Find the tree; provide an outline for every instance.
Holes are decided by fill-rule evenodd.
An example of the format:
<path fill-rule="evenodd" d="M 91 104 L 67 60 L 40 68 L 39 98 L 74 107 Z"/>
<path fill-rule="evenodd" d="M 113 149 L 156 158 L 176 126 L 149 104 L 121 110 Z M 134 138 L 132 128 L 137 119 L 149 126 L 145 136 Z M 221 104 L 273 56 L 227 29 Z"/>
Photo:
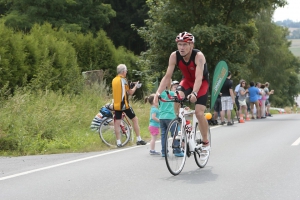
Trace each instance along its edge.
<path fill-rule="evenodd" d="M 116 12 L 116 18 L 111 19 L 111 23 L 107 24 L 104 28 L 108 35 L 113 41 L 116 46 L 123 46 L 132 51 L 136 54 L 140 54 L 140 52 L 146 50 L 146 44 L 136 31 L 131 28 L 131 24 L 135 24 L 135 25 L 140 27 L 145 25 L 144 20 L 148 18 L 147 13 L 149 9 L 146 5 L 146 1 L 144 0 L 105 0 L 105 3 L 109 3 Z"/>
<path fill-rule="evenodd" d="M 257 15 L 256 22 L 256 26 L 258 30 L 258 35 L 257 40 L 259 48 L 259 52 L 255 56 L 250 66 L 252 74 L 253 74 L 252 79 L 263 83 L 267 81 L 271 83 L 271 88 L 275 89 L 276 92 L 274 96 L 271 96 L 273 105 L 283 106 L 290 105 L 294 105 L 294 97 L 297 96 L 300 91 L 299 88 L 299 81 L 297 75 L 299 73 L 300 65 L 299 60 L 297 60 L 289 50 L 290 45 L 291 43 L 285 38 L 289 33 L 287 28 L 281 27 L 271 22 L 273 11 L 267 11 L 267 10 Z"/>
<path fill-rule="evenodd" d="M 214 67 L 220 59 L 227 61 L 231 70 L 233 71 L 235 75 L 241 72 L 248 75 L 250 74 L 246 67 L 250 63 L 253 56 L 258 50 L 256 39 L 257 31 L 254 20 L 255 16 L 260 10 L 274 6 L 283 6 L 286 2 L 283 0 L 244 1 L 220 0 L 189 1 L 171 0 L 167 1 L 157 0 L 148 0 L 147 3 L 150 9 L 149 14 L 150 19 L 146 20 L 146 26 L 138 29 L 139 33 L 149 45 L 150 49 L 142 54 L 142 59 L 150 60 L 144 63 L 149 69 L 164 72 L 165 70 L 170 53 L 176 49 L 175 38 L 178 33 L 184 31 L 192 32 L 196 39 L 195 46 L 204 52 L 209 68 L 211 74 L 213 72 Z"/>
<path fill-rule="evenodd" d="M 42 24 L 47 22 L 58 28 L 62 27 L 66 30 L 87 32 L 90 31 L 94 33 L 98 31 L 110 22 L 110 18 L 115 17 L 116 14 L 109 4 L 104 4 L 102 0 L 96 0 L 92 1 L 86 0 L 69 0 L 65 1 L 59 0 L 5 0 L 0 0 L 0 6 L 6 10 L 4 18 L 6 26 L 12 27 L 18 30 L 30 30 L 34 23 Z"/>

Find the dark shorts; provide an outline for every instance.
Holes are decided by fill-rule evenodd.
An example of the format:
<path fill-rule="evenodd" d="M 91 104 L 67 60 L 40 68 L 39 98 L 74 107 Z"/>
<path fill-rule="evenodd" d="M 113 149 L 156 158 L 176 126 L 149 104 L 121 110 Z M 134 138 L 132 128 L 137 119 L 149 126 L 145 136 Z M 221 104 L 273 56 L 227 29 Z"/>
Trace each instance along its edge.
<path fill-rule="evenodd" d="M 265 106 L 269 105 L 270 103 L 268 99 L 266 99 L 265 104 Z"/>
<path fill-rule="evenodd" d="M 198 104 L 206 106 L 207 101 L 208 97 L 208 93 L 209 85 L 207 80 L 203 80 L 200 88 L 197 95 L 197 99 L 196 104 Z M 185 95 L 187 97 L 193 90 L 194 82 L 191 82 L 186 79 L 182 79 L 179 86 L 177 88 L 178 91 L 182 91 Z"/>
<path fill-rule="evenodd" d="M 217 112 L 222 111 L 222 109 L 221 98 L 217 98 L 215 102 L 214 108 L 214 112 L 215 111 Z"/>
<path fill-rule="evenodd" d="M 132 119 L 136 116 L 132 108 L 130 107 L 131 108 L 121 111 L 115 111 L 115 119 L 117 120 L 122 119 L 122 113 L 124 113 L 129 117 L 127 118 Z"/>

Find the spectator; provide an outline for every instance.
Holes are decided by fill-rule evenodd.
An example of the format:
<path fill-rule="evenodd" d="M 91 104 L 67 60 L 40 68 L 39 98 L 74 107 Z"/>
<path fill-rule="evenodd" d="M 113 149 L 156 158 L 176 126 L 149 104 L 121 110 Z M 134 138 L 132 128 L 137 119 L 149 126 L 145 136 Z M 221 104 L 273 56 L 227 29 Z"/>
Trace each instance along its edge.
<path fill-rule="evenodd" d="M 150 155 L 160 155 L 160 153 L 156 151 L 155 150 L 155 144 L 157 136 L 159 133 L 160 122 L 159 117 L 159 111 L 157 107 L 153 104 L 154 96 L 156 94 L 153 94 L 148 97 L 145 98 L 145 103 L 147 103 L 148 101 L 151 106 L 149 124 L 149 128 L 148 126 L 151 135 L 150 148 Z"/>
<path fill-rule="evenodd" d="M 251 111 L 252 119 L 256 119 L 254 117 L 254 111 L 253 113 L 254 108 L 254 104 L 256 108 L 256 116 L 259 120 L 260 116 L 260 108 L 259 104 L 258 97 L 260 94 L 260 92 L 258 88 L 254 86 L 254 82 L 252 80 L 250 83 L 250 88 L 248 89 L 250 105 Z"/>
<path fill-rule="evenodd" d="M 239 112 L 240 116 L 243 116 L 243 109 L 245 113 L 245 117 L 247 117 L 248 113 L 247 109 L 246 96 L 246 95 L 248 91 L 248 89 L 246 89 L 246 83 L 243 79 L 240 84 L 239 90 L 238 93 L 238 101 L 240 106 L 240 110 Z"/>
<path fill-rule="evenodd" d="M 269 85 L 270 85 L 268 81 L 267 83 L 266 81 L 264 90 L 266 94 L 266 99 L 265 103 L 266 109 L 266 116 L 271 116 L 272 118 L 272 115 L 270 113 L 270 105 L 269 96 L 274 93 L 274 90 L 269 91 Z"/>
<path fill-rule="evenodd" d="M 175 109 L 175 103 L 167 102 L 160 102 L 159 109 L 160 115 L 159 117 L 160 121 L 161 137 L 162 153 L 162 157 L 165 157 L 165 138 L 167 133 L 166 132 L 169 125 L 172 120 L 176 118 Z M 174 96 L 175 94 L 176 89 L 179 85 L 179 82 L 177 81 L 173 81 L 171 84 L 171 91 L 169 91 L 170 96 Z M 184 153 L 179 149 L 174 148 L 176 149 L 173 150 L 178 151 L 173 154 L 178 157 L 183 157 L 184 155 Z M 160 94 L 160 96 L 164 99 L 168 99 L 167 93 L 165 91 Z M 174 127 L 173 127 L 174 129 L 176 128 Z"/>
<path fill-rule="evenodd" d="M 218 121 L 217 120 L 220 115 L 221 109 L 222 111 L 221 96 L 221 92 L 217 97 L 217 98 L 214 105 L 214 118 L 213 118 L 214 120 L 212 122 L 213 125 L 218 125 Z"/>
<path fill-rule="evenodd" d="M 260 89 L 262 98 L 260 99 L 261 111 L 261 117 L 262 119 L 266 118 L 266 111 L 265 107 L 266 95 L 264 90 L 265 86 L 264 84 L 261 84 Z"/>
<path fill-rule="evenodd" d="M 112 83 L 113 97 L 113 108 L 115 111 L 115 120 L 114 124 L 115 132 L 117 140 L 117 146 L 120 147 L 122 146 L 120 139 L 120 135 L 116 133 L 120 133 L 120 128 L 121 120 L 123 112 L 132 120 L 134 132 L 136 133 L 137 139 L 137 145 L 144 145 L 147 143 L 146 142 L 142 140 L 140 134 L 140 130 L 138 122 L 138 119 L 129 103 L 128 99 L 128 95 L 133 95 L 137 88 L 139 83 L 139 81 L 134 83 L 134 86 L 130 89 L 128 82 L 126 78 L 127 72 L 127 68 L 125 64 L 119 64 L 117 67 L 117 76 L 113 79 Z"/>
<path fill-rule="evenodd" d="M 239 89 L 242 81 L 244 81 L 242 78 L 239 83 L 240 84 L 237 84 L 234 91 L 235 97 L 235 102 L 237 106 L 238 112 L 240 109 L 240 107 L 238 99 L 239 95 Z"/>
<path fill-rule="evenodd" d="M 232 87 L 232 80 L 230 80 L 231 76 L 231 72 L 229 70 L 227 78 L 224 83 L 222 87 L 220 92 L 222 93 L 221 100 L 222 104 L 221 121 L 221 125 L 224 125 L 225 123 L 224 119 L 225 111 L 226 109 L 227 113 L 227 125 L 229 126 L 234 124 L 231 121 L 231 112 L 233 108 L 233 104 L 235 104 L 235 99 Z"/>

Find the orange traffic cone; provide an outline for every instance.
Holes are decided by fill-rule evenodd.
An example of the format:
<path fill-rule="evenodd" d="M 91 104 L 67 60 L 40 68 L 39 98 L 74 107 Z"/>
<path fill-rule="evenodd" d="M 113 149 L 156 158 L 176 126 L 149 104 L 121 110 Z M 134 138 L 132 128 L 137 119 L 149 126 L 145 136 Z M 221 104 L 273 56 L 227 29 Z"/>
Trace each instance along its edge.
<path fill-rule="evenodd" d="M 250 118 L 248 113 L 246 116 L 246 121 L 250 121 Z"/>
<path fill-rule="evenodd" d="M 239 121 L 241 123 L 245 123 L 244 118 L 243 120 L 243 115 L 241 115 Z"/>

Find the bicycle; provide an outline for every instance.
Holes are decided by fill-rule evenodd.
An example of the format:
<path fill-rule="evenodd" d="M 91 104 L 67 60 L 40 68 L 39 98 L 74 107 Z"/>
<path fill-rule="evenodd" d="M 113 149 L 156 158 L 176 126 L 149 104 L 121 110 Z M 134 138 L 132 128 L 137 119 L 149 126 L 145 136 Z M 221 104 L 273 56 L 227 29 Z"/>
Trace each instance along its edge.
<path fill-rule="evenodd" d="M 178 175 L 182 170 L 185 164 L 186 158 L 191 156 L 193 153 L 196 164 L 201 168 L 205 167 L 208 161 L 210 155 L 210 151 L 204 152 L 203 147 L 203 143 L 202 136 L 199 130 L 198 121 L 195 115 L 195 111 L 185 109 L 184 102 L 189 100 L 180 98 L 178 91 L 176 91 L 177 96 L 171 96 L 166 90 L 169 100 L 166 100 L 159 97 L 159 100 L 163 102 L 173 102 L 180 103 L 179 116 L 171 121 L 167 129 L 165 137 L 165 159 L 167 167 L 169 171 L 172 175 Z M 211 146 L 211 138 L 210 129 L 209 127 L 208 132 L 209 145 Z M 184 156 L 182 157 L 177 157 L 175 153 L 183 152 Z M 192 120 L 192 126 L 190 127 L 187 126 L 187 121 L 191 122 L 189 121 Z M 207 115 L 207 119 L 211 118 L 211 115 Z M 205 153 L 209 155 L 205 155 Z"/>
<path fill-rule="evenodd" d="M 114 127 L 114 123 L 113 125 L 114 119 L 114 111 L 110 112 L 112 111 L 108 109 L 109 110 L 109 114 L 107 111 L 104 115 L 106 118 L 101 124 L 99 127 L 99 135 L 102 141 L 107 145 L 113 147 L 117 147 L 116 141 L 116 137 Z M 120 129 L 120 133 L 121 142 L 122 146 L 126 145 L 130 140 L 131 138 L 132 126 L 127 116 L 123 113 L 121 121 Z"/>

